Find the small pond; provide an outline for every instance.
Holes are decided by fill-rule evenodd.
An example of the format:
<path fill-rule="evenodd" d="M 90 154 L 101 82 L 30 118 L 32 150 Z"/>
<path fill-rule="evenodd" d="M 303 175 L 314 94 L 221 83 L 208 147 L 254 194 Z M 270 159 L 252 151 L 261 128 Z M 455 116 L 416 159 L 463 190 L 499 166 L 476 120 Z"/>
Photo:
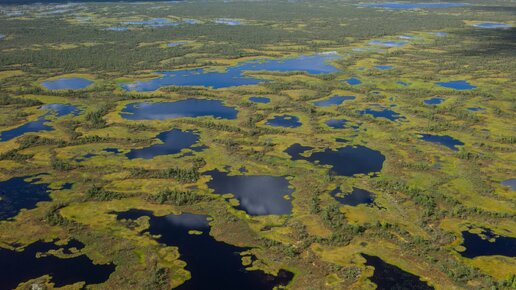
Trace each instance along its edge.
<path fill-rule="evenodd" d="M 305 160 L 312 163 L 320 165 L 331 165 L 331 173 L 342 176 L 352 176 L 356 174 L 367 174 L 381 172 L 385 158 L 379 151 L 373 150 L 363 146 L 349 146 L 338 148 L 334 150 L 327 148 L 323 151 L 317 151 L 313 152 L 307 157 L 301 155 L 314 148 L 296 143 L 287 148 L 285 151 L 290 156 L 292 160 Z"/>
<path fill-rule="evenodd" d="M 215 20 L 214 19 L 214 23 L 219 24 L 229 25 L 231 26 L 242 25 L 242 22 L 239 20 L 232 19 L 226 18 L 220 18 Z"/>
<path fill-rule="evenodd" d="M 385 65 L 379 65 L 374 67 L 377 69 L 382 70 L 389 70 L 393 68 L 393 66 Z"/>
<path fill-rule="evenodd" d="M 325 124 L 330 127 L 334 129 L 341 129 L 345 128 L 348 121 L 344 119 L 331 119 L 327 121 L 326 120 Z"/>
<path fill-rule="evenodd" d="M 346 83 L 352 86 L 358 85 L 362 83 L 358 78 L 350 78 L 345 80 Z"/>
<path fill-rule="evenodd" d="M 254 97 L 250 97 L 249 100 L 250 101 L 255 103 L 259 103 L 264 104 L 270 103 L 270 98 L 266 97 L 260 97 L 252 96 Z"/>
<path fill-rule="evenodd" d="M 346 101 L 355 99 L 355 96 L 333 96 L 326 99 L 324 99 L 319 101 L 313 102 L 314 105 L 320 107 L 327 107 L 335 105 L 337 106 L 341 104 Z"/>
<path fill-rule="evenodd" d="M 421 281 L 419 277 L 413 274 L 406 272 L 394 265 L 387 263 L 378 257 L 365 254 L 361 254 L 366 260 L 366 265 L 374 267 L 373 277 L 368 278 L 377 285 L 377 290 L 409 289 L 412 290 L 429 290 L 434 289 L 425 282 Z"/>
<path fill-rule="evenodd" d="M 423 101 L 425 104 L 430 105 L 438 105 L 442 103 L 443 101 L 444 103 L 444 99 L 439 97 L 435 97 L 433 98 L 427 99 Z"/>
<path fill-rule="evenodd" d="M 477 88 L 477 86 L 472 85 L 468 82 L 464 80 L 457 80 L 459 81 L 440 82 L 436 82 L 436 84 L 442 87 L 458 90 L 469 90 Z"/>
<path fill-rule="evenodd" d="M 338 187 L 332 191 L 331 194 L 338 202 L 345 205 L 356 206 L 362 204 L 370 205 L 374 203 L 374 194 L 366 190 L 354 187 L 353 188 L 352 192 L 348 193 L 343 193 L 339 187 Z"/>
<path fill-rule="evenodd" d="M 360 110 L 356 112 L 362 115 L 371 115 L 375 118 L 385 118 L 391 121 L 396 121 L 400 119 L 406 119 L 398 113 L 392 110 L 385 108 L 379 109 L 381 110 L 367 108 L 364 110 Z"/>
<path fill-rule="evenodd" d="M 499 23 L 490 22 L 486 22 L 484 23 L 472 24 L 472 26 L 481 28 L 494 29 L 505 29 L 512 28 L 513 26 L 509 24 Z"/>
<path fill-rule="evenodd" d="M 299 127 L 303 124 L 299 121 L 299 118 L 295 116 L 291 115 L 283 115 L 279 116 L 274 116 L 274 118 L 267 120 L 266 125 L 268 125 L 277 127 L 294 128 Z"/>
<path fill-rule="evenodd" d="M 44 81 L 42 84 L 46 89 L 50 90 L 54 90 L 73 89 L 73 90 L 82 89 L 87 87 L 94 83 L 93 82 L 93 81 L 83 78 L 79 78 L 76 77 L 72 78 L 62 78 L 55 80 Z"/>
<path fill-rule="evenodd" d="M 241 204 L 235 208 L 244 210 L 250 215 L 254 216 L 261 215 L 286 215 L 291 213 L 292 207 L 291 201 L 293 190 L 290 186 L 289 182 L 285 177 L 279 176 L 259 176 L 237 175 L 228 175 L 228 173 L 216 170 L 207 172 L 206 175 L 211 175 L 212 179 L 207 184 L 209 188 L 213 189 L 215 194 L 226 194 L 231 193 Z"/>
<path fill-rule="evenodd" d="M 439 8 L 447 8 L 460 7 L 465 6 L 470 4 L 462 3 L 371 3 L 369 4 L 358 4 L 358 6 L 367 7 L 377 8 L 392 9 L 418 9 Z"/>
<path fill-rule="evenodd" d="M 84 245 L 78 241 L 73 240 L 64 246 L 58 246 L 51 242 L 46 242 L 38 241 L 26 247 L 21 251 L 0 248 L 0 282 L 0 289 L 15 289 L 20 283 L 46 275 L 50 275 L 55 287 L 61 287 L 84 281 L 87 285 L 104 283 L 115 269 L 115 265 L 111 264 L 94 264 L 91 259 L 84 255 L 80 255 L 66 258 L 59 258 L 51 254 L 44 254 L 51 250 L 57 250 L 61 249 L 64 254 L 70 254 L 77 250 L 83 249 Z"/>
<path fill-rule="evenodd" d="M 371 45 L 381 46 L 388 47 L 400 47 L 405 45 L 409 43 L 406 41 L 391 41 L 377 40 L 373 40 L 368 43 Z"/>
<path fill-rule="evenodd" d="M 501 182 L 502 185 L 510 188 L 511 190 L 516 191 L 516 178 L 511 178 L 513 179 L 508 179 L 504 181 Z"/>
<path fill-rule="evenodd" d="M 180 259 L 187 263 L 186 268 L 191 274 L 191 278 L 175 289 L 245 289 L 268 290 L 278 286 L 286 286 L 291 280 L 294 274 L 281 269 L 276 277 L 259 270 L 248 271 L 242 264 L 241 253 L 249 249 L 237 247 L 214 239 L 210 234 L 210 226 L 206 216 L 185 213 L 180 215 L 156 216 L 150 211 L 133 209 L 126 212 L 117 213 L 117 220 L 135 220 L 141 217 L 149 217 L 149 228 L 143 232 L 155 236 L 159 243 L 169 246 L 179 247 Z M 198 234 L 189 234 L 192 230 L 200 232 Z"/>
<path fill-rule="evenodd" d="M 421 134 L 421 140 L 434 143 L 437 143 L 447 147 L 452 150 L 457 151 L 459 150 L 456 146 L 464 145 L 464 143 L 450 136 L 444 135 L 439 135 Z"/>
<path fill-rule="evenodd" d="M 133 149 L 125 155 L 131 160 L 136 158 L 151 159 L 157 156 L 176 154 L 187 148 L 197 152 L 202 151 L 208 147 L 202 146 L 195 146 L 199 140 L 199 135 L 191 131 L 183 131 L 176 129 L 165 132 L 163 132 L 156 136 L 162 143 L 139 149 Z"/>
<path fill-rule="evenodd" d="M 235 108 L 226 106 L 219 100 L 197 99 L 188 99 L 174 102 L 166 102 L 148 103 L 148 102 L 128 104 L 121 112 L 121 116 L 126 119 L 133 120 L 162 120 L 178 118 L 210 116 L 223 119 L 236 119 L 238 111 Z"/>

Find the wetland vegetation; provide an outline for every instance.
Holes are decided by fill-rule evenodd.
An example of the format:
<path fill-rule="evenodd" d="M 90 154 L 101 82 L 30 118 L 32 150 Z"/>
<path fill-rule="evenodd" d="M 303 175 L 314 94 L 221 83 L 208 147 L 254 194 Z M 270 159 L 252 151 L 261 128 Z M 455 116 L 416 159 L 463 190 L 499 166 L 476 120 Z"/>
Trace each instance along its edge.
<path fill-rule="evenodd" d="M 10 0 L 0 2 L 0 289 L 480 289 L 514 289 L 516 285 L 516 213 L 515 150 L 516 84 L 515 3 L 503 0 L 480 0 L 431 3 L 427 1 L 221 1 L 56 1 Z"/>

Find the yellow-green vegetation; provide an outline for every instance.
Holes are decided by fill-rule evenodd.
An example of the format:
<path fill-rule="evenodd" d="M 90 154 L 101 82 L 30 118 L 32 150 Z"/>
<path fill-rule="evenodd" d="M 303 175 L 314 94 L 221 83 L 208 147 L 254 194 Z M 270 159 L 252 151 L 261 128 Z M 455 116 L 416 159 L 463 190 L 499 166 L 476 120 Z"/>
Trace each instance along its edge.
<path fill-rule="evenodd" d="M 321 1 L 314 3 L 209 2 L 124 4 L 89 3 L 63 8 L 74 12 L 44 13 L 61 9 L 55 5 L 0 6 L 0 33 L 9 36 L 0 40 L 0 183 L 15 177 L 32 176 L 49 185 L 50 199 L 22 209 L 10 219 L 0 220 L 0 249 L 24 248 L 39 241 L 62 243 L 74 239 L 85 245 L 71 255 L 84 254 L 96 264 L 112 264 L 117 267 L 105 282 L 86 286 L 95 289 L 169 289 L 180 285 L 195 275 L 187 270 L 188 262 L 181 258 L 181 247 L 167 246 L 149 233 L 149 216 L 132 220 L 118 220 L 116 214 L 134 209 L 150 211 L 156 217 L 186 213 L 210 216 L 208 231 L 188 230 L 193 239 L 209 233 L 215 240 L 246 249 L 240 253 L 243 268 L 277 275 L 282 268 L 295 274 L 287 289 L 373 289 L 373 269 L 361 254 L 371 255 L 414 275 L 435 289 L 510 289 L 516 286 L 516 256 L 499 254 L 465 257 L 463 232 L 475 233 L 489 240 L 482 230 L 489 229 L 496 237 L 516 238 L 516 192 L 500 182 L 515 178 L 516 98 L 514 29 L 478 29 L 469 25 L 484 22 L 513 23 L 514 2 L 477 0 L 473 6 L 445 9 L 388 10 L 362 7 L 347 2 Z M 339 71 L 328 74 L 259 71 L 245 72 L 245 76 L 266 80 L 260 84 L 217 89 L 199 86 L 168 86 L 149 92 L 125 91 L 120 85 L 161 78 L 160 71 L 199 68 L 220 73 L 243 62 L 336 52 L 340 56 L 329 63 Z M 258 175 L 285 176 L 294 192 L 281 198 L 293 205 L 290 215 L 250 215 L 234 192 L 217 196 L 208 185 L 211 170 L 225 171 L 230 175 Z M 129 120 L 120 113 L 130 104 L 173 102 L 192 98 L 218 100 L 239 111 L 235 120 L 211 117 Z M 307 159 L 313 152 L 360 145 L 379 152 L 386 157 L 380 172 L 345 176 L 335 175 L 328 164 L 293 159 L 284 151 L 296 144 L 313 147 L 299 155 Z M 178 153 L 131 159 L 125 155 L 133 150 L 164 143 L 156 136 L 172 129 L 196 132 L 204 149 L 187 148 Z M 343 192 L 336 198 L 345 198 L 355 187 L 373 192 L 373 204 L 342 205 L 330 193 L 339 186 Z M 85 78 L 94 84 L 79 90 L 46 90 L 40 83 L 63 78 Z M 83 281 L 59 288 L 48 274 L 20 281 L 19 290 L 39 284 L 51 289 L 81 289 Z M 2 134 L 43 118 L 51 130 L 28 133 L 3 141 Z M 272 127 L 266 121 L 280 115 L 294 115 L 303 124 L 296 128 Z M 423 134 L 449 136 L 463 143 L 454 148 L 420 139 Z M 49 104 L 73 105 L 81 112 L 59 116 L 40 107 Z M 339 105 L 317 107 L 313 103 L 335 95 L 356 97 Z M 477 87 L 471 90 L 456 90 L 439 86 L 435 83 L 462 80 Z M 358 111 L 389 109 L 403 118 L 392 121 Z M 125 22 L 162 19 L 183 24 L 159 26 L 131 25 Z M 371 45 L 371 40 L 406 41 L 406 46 L 390 47 Z M 213 23 L 218 18 L 239 19 L 243 24 L 234 26 Z M 330 128 L 325 122 L 335 119 L 348 120 L 343 129 Z M 268 97 L 271 103 L 261 104 L 248 101 L 253 96 Z M 423 103 L 430 98 L 442 98 L 438 106 Z M 344 81 L 356 77 L 361 83 L 353 86 Z M 127 26 L 128 30 L 114 31 L 107 28 Z M 198 20 L 196 24 L 181 23 L 189 19 Z M 0 187 L 0 208 L 5 194 Z M 383 71 L 375 66 L 392 66 Z M 169 48 L 174 41 L 183 44 Z M 8 15 L 21 10 L 23 15 Z"/>

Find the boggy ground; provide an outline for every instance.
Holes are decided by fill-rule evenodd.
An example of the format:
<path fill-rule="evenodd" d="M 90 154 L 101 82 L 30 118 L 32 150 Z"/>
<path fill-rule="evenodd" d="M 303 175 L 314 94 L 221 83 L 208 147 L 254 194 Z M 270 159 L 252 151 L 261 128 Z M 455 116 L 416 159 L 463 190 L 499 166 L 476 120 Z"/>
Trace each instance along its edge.
<path fill-rule="evenodd" d="M 462 231 L 486 228 L 501 236 L 516 237 L 514 192 L 499 183 L 514 176 L 514 44 L 510 42 L 512 30 L 482 30 L 466 25 L 472 21 L 510 22 L 510 5 L 503 2 L 487 5 L 480 2 L 473 7 L 436 10 L 395 11 L 356 7 L 349 4 L 323 3 L 311 9 L 307 3 L 278 3 L 269 8 L 259 3 L 207 4 L 202 10 L 195 4 L 144 3 L 136 16 L 134 4 L 83 4 L 69 8 L 78 13 L 49 16 L 41 13 L 58 9 L 51 6 L 32 7 L 2 6 L 2 11 L 23 11 L 24 15 L 1 17 L 2 51 L 0 79 L 0 131 L 9 130 L 44 115 L 41 104 L 70 103 L 82 110 L 79 116 L 47 117 L 54 130 L 28 134 L 0 144 L 0 181 L 22 176 L 37 176 L 50 186 L 52 201 L 40 202 L 35 209 L 23 210 L 12 220 L 0 221 L 0 247 L 27 246 L 39 240 L 56 241 L 78 240 L 86 246 L 79 251 L 98 264 L 114 263 L 116 269 L 105 283 L 90 286 L 107 290 L 130 286 L 137 289 L 163 289 L 178 286 L 190 277 L 177 247 L 166 247 L 142 232 L 149 226 L 144 218 L 129 224 L 117 220 L 114 213 L 138 208 L 162 216 L 174 213 L 193 213 L 211 216 L 211 235 L 217 240 L 249 249 L 255 257 L 250 267 L 276 275 L 281 268 L 296 274 L 288 289 L 330 289 L 373 288 L 372 271 L 360 253 L 372 255 L 415 275 L 437 289 L 509 288 L 514 285 L 515 257 L 500 256 L 461 257 Z M 271 80 L 263 84 L 214 90 L 202 87 L 166 87 L 151 93 L 125 92 L 119 84 L 156 77 L 155 71 L 206 66 L 218 70 L 252 59 L 293 57 L 335 51 L 343 58 L 331 62 L 340 72 L 323 74 L 252 72 L 253 76 Z M 233 174 L 286 176 L 293 189 L 291 215 L 251 216 L 235 208 L 239 201 L 230 196 L 214 195 L 207 185 L 210 177 L 202 173 L 217 169 Z M 119 113 L 129 103 L 177 101 L 190 98 L 217 99 L 239 111 L 235 121 L 207 117 L 144 121 L 125 120 Z M 378 151 L 386 158 L 380 173 L 350 176 L 331 175 L 330 167 L 293 159 L 284 151 L 295 143 L 314 148 L 302 154 L 359 145 Z M 198 152 L 187 149 L 178 154 L 130 160 L 124 155 L 131 150 L 159 143 L 155 136 L 170 129 L 194 130 L 205 149 Z M 129 32 L 102 30 L 123 22 L 165 17 L 174 20 L 197 18 L 201 24 L 176 27 L 130 27 Z M 375 193 L 374 205 L 342 206 L 330 194 L 339 185 L 345 193 L 356 187 Z M 43 80 L 77 77 L 95 81 L 91 86 L 80 90 L 48 91 L 40 85 Z M 421 134 L 448 135 L 464 143 L 457 151 L 419 139 Z M 265 123 L 276 115 L 293 115 L 303 124 L 296 128 L 271 127 Z M 405 118 L 394 121 L 357 113 L 365 109 L 389 108 Z M 435 82 L 465 80 L 478 88 L 462 91 L 438 87 Z M 336 95 L 357 97 L 338 106 L 316 107 L 312 103 Z M 369 44 L 372 39 L 399 41 L 399 35 L 413 35 L 404 46 L 389 48 Z M 392 22 L 383 36 L 378 29 L 361 22 L 390 18 Z M 212 18 L 241 18 L 243 26 L 212 25 Z M 324 124 L 329 119 L 348 119 L 345 129 L 333 129 Z M 260 105 L 247 100 L 253 96 L 269 97 L 272 102 Z M 40 35 L 33 30 L 23 31 L 17 28 L 37 25 L 48 30 Z M 445 99 L 441 105 L 427 105 L 422 101 L 436 96 Z M 297 15 L 280 15 L 274 11 L 295 6 Z M 53 287 L 49 276 L 19 282 L 38 282 Z M 352 86 L 343 81 L 353 77 L 362 82 Z M 184 46 L 166 47 L 172 41 L 185 41 Z M 246 13 L 252 4 L 257 17 Z M 385 71 L 374 67 L 380 65 L 393 66 Z M 106 152 L 106 148 L 117 148 L 122 153 Z M 469 107 L 482 107 L 483 111 L 468 111 Z M 447 32 L 446 36 L 434 35 L 436 31 Z M 80 282 L 68 288 L 81 288 Z M 255 32 L 251 42 L 249 31 Z"/>

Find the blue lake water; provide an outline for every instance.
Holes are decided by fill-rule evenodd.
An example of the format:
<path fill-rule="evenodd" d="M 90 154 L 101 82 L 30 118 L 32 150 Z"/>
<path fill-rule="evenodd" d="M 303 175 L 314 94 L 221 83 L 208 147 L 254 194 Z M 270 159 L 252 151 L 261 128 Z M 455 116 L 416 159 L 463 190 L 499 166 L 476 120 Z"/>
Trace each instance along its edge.
<path fill-rule="evenodd" d="M 395 121 L 401 119 L 405 119 L 404 117 L 397 113 L 389 109 L 385 108 L 379 109 L 381 110 L 367 108 L 365 110 L 361 110 L 356 112 L 362 115 L 368 114 L 366 115 L 371 115 L 375 118 L 385 118 L 391 121 Z"/>
<path fill-rule="evenodd" d="M 126 25 L 140 26 L 149 27 L 158 27 L 177 26 L 183 24 L 197 24 L 196 20 L 191 19 L 182 21 L 172 21 L 168 19 L 162 18 L 155 18 L 153 19 L 137 21 L 132 21 L 124 22 L 121 24 Z"/>
<path fill-rule="evenodd" d="M 163 71 L 158 73 L 162 75 L 161 77 L 144 81 L 138 81 L 131 83 L 122 84 L 122 88 L 128 91 L 136 91 L 143 92 L 154 91 L 164 86 L 199 86 L 212 87 L 216 89 L 236 86 L 249 85 L 253 85 L 265 82 L 266 80 L 246 75 L 245 72 L 261 71 L 284 72 L 304 72 L 310 74 L 326 74 L 338 72 L 339 70 L 328 62 L 334 60 L 341 58 L 335 54 L 315 54 L 317 55 L 302 56 L 287 59 L 265 60 L 255 60 L 240 63 L 234 66 L 229 67 L 224 71 L 211 71 L 203 68 L 174 71 Z"/>
<path fill-rule="evenodd" d="M 6 35 L 2 34 L 0 34 L 0 40 L 4 38 L 5 38 Z"/>
<path fill-rule="evenodd" d="M 175 47 L 183 45 L 188 43 L 186 42 L 171 42 L 173 43 L 169 43 L 168 42 L 167 47 Z"/>
<path fill-rule="evenodd" d="M 467 110 L 475 112 L 482 111 L 486 110 L 485 109 L 480 107 L 471 107 L 467 108 Z"/>
<path fill-rule="evenodd" d="M 162 120 L 178 118 L 210 116 L 223 119 L 236 119 L 238 112 L 235 108 L 224 105 L 222 101 L 218 100 L 198 99 L 188 99 L 179 101 L 171 102 L 148 103 L 148 102 L 128 104 L 121 112 L 121 116 L 126 119 L 133 120 Z"/>
<path fill-rule="evenodd" d="M 42 84 L 44 87 L 50 90 L 55 90 L 72 89 L 76 90 L 77 89 L 81 89 L 85 88 L 89 86 L 94 82 L 92 81 L 87 79 L 81 78 L 61 78 L 61 79 L 45 81 Z"/>
<path fill-rule="evenodd" d="M 31 181 L 25 181 L 31 177 L 26 176 L 24 177 L 15 177 L 8 180 L 0 182 L 0 220 L 3 220 L 15 217 L 19 213 L 21 209 L 31 209 L 35 208 L 37 203 L 43 201 L 51 201 L 48 184 L 38 183 L 39 179 L 35 179 Z"/>
<path fill-rule="evenodd" d="M 70 114 L 77 116 L 81 111 L 76 107 L 71 105 L 61 104 L 50 104 L 48 105 L 43 105 L 40 109 L 53 111 L 40 116 L 37 120 L 27 123 L 15 128 L 6 131 L 0 132 L 0 141 L 5 142 L 20 136 L 26 133 L 35 132 L 50 131 L 54 130 L 54 128 L 46 124 L 48 122 L 46 118 L 53 114 L 57 117 L 59 117 Z"/>
<path fill-rule="evenodd" d="M 226 194 L 231 193 L 241 204 L 235 208 L 246 211 L 250 215 L 254 216 L 263 215 L 287 215 L 291 213 L 292 209 L 292 205 L 291 201 L 292 197 L 293 189 L 289 188 L 289 182 L 285 177 L 279 176 L 257 176 L 237 175 L 231 176 L 226 173 L 216 170 L 205 173 L 213 178 L 207 184 L 209 188 L 213 189 L 215 194 Z M 289 196 L 289 200 L 285 199 L 285 196 Z"/>
<path fill-rule="evenodd" d="M 440 8 L 447 8 L 460 7 L 470 5 L 465 3 L 372 3 L 368 4 L 357 4 L 358 6 L 367 7 L 377 8 L 392 9 L 417 9 Z"/>
<path fill-rule="evenodd" d="M 500 28 L 505 29 L 512 28 L 512 25 L 508 24 L 501 23 L 485 22 L 486 23 L 472 24 L 472 26 L 483 28 L 494 29 L 498 29 Z"/>
<path fill-rule="evenodd" d="M 504 180 L 506 181 L 501 182 L 502 185 L 510 188 L 511 190 L 516 191 L 516 178 L 511 178 L 513 179 Z"/>
<path fill-rule="evenodd" d="M 128 31 L 129 29 L 129 27 L 125 26 L 118 26 L 116 27 L 110 27 L 105 29 L 105 30 L 110 31 Z"/>
<path fill-rule="evenodd" d="M 334 129 L 342 129 L 346 127 L 346 124 L 348 121 L 344 119 L 333 119 L 326 121 L 325 124 L 330 127 Z"/>
<path fill-rule="evenodd" d="M 409 43 L 406 41 L 391 41 L 377 40 L 373 40 L 368 43 L 371 45 L 381 46 L 388 47 L 400 47 L 405 45 Z"/>
<path fill-rule="evenodd" d="M 275 116 L 274 118 L 267 120 L 266 125 L 268 125 L 277 127 L 294 128 L 299 127 L 303 124 L 299 121 L 299 118 L 295 116 L 291 115 L 283 115 L 279 116 Z"/>
<path fill-rule="evenodd" d="M 383 70 L 389 70 L 393 68 L 393 66 L 385 65 L 378 65 L 380 66 L 375 66 L 376 69 Z"/>
<path fill-rule="evenodd" d="M 443 101 L 444 103 L 444 99 L 439 97 L 433 97 L 435 98 L 431 98 L 423 101 L 425 104 L 430 105 L 438 105 L 442 103 Z"/>
<path fill-rule="evenodd" d="M 242 22 L 239 20 L 224 18 L 221 18 L 214 20 L 214 23 L 219 24 L 229 25 L 231 26 L 242 25 Z"/>
<path fill-rule="evenodd" d="M 235 246 L 216 240 L 209 234 L 211 228 L 206 216 L 186 213 L 179 215 L 156 216 L 149 211 L 133 209 L 126 212 L 117 213 L 117 220 L 135 220 L 141 217 L 148 217 L 149 228 L 141 234 L 149 234 L 162 244 L 179 248 L 180 259 L 186 262 L 186 268 L 191 274 L 191 278 L 175 289 L 181 290 L 186 289 L 250 289 L 263 290 L 286 285 L 292 280 L 294 274 L 281 269 L 276 276 L 271 275 L 259 270 L 247 270 L 242 264 L 242 253 L 250 249 Z M 191 230 L 199 231 L 201 234 L 189 234 Z"/>
<path fill-rule="evenodd" d="M 332 191 L 331 194 L 339 203 L 352 206 L 356 206 L 362 204 L 368 205 L 374 203 L 374 194 L 366 190 L 361 189 L 353 187 L 352 192 L 348 193 L 343 193 L 339 187 L 338 187 Z"/>
<path fill-rule="evenodd" d="M 307 157 L 300 155 L 313 148 L 308 146 L 303 146 L 296 143 L 287 148 L 285 152 L 290 155 L 292 160 L 303 160 L 320 165 L 329 165 L 332 167 L 330 172 L 341 176 L 352 176 L 356 174 L 363 174 L 376 173 L 381 171 L 385 157 L 379 151 L 373 150 L 363 146 L 350 146 L 338 148 L 334 150 L 327 148 L 323 151 L 317 151 L 313 152 Z"/>
<path fill-rule="evenodd" d="M 434 143 L 437 143 L 447 147 L 452 150 L 457 151 L 458 149 L 456 146 L 464 145 L 464 143 L 452 137 L 446 135 L 440 136 L 439 135 L 421 134 L 422 135 L 421 140 Z"/>
<path fill-rule="evenodd" d="M 434 289 L 425 282 L 421 281 L 419 277 L 413 274 L 406 272 L 394 265 L 385 262 L 377 256 L 371 256 L 363 253 L 361 254 L 366 260 L 366 265 L 374 267 L 374 271 L 373 276 L 369 278 L 373 283 L 377 285 L 376 289 L 379 290 L 407 289 L 414 290 L 430 290 Z"/>
<path fill-rule="evenodd" d="M 483 230 L 482 234 L 486 236 L 484 238 L 477 234 L 471 233 L 467 231 L 462 232 L 463 242 L 462 246 L 463 246 L 467 249 L 460 253 L 463 257 L 470 258 L 474 258 L 480 256 L 492 256 L 497 255 L 511 257 L 516 257 L 516 238 L 511 237 L 507 237 L 495 235 L 489 230 Z M 494 241 L 490 240 L 494 238 Z"/>
<path fill-rule="evenodd" d="M 350 79 L 346 79 L 345 82 L 352 86 L 358 85 L 362 83 L 358 78 L 348 78 Z"/>
<path fill-rule="evenodd" d="M 334 105 L 338 106 L 339 105 L 348 100 L 353 100 L 356 98 L 353 96 L 333 96 L 326 99 L 321 100 L 319 101 L 313 102 L 314 105 L 320 107 L 328 107 Z"/>
<path fill-rule="evenodd" d="M 432 33 L 432 34 L 439 37 L 443 37 L 448 36 L 448 33 L 444 32 L 436 32 Z"/>
<path fill-rule="evenodd" d="M 396 84 L 406 87 L 410 85 L 409 84 L 405 82 L 401 81 L 398 81 Z"/>
<path fill-rule="evenodd" d="M 207 147 L 203 146 L 192 147 L 199 142 L 199 135 L 191 131 L 183 131 L 175 129 L 161 133 L 155 137 L 164 143 L 160 144 L 156 144 L 140 149 L 133 149 L 125 155 L 130 159 L 142 158 L 145 159 L 151 159 L 157 156 L 175 154 L 180 153 L 184 149 L 189 148 L 197 152 L 204 150 Z"/>
<path fill-rule="evenodd" d="M 249 101 L 256 103 L 260 103 L 265 104 L 270 103 L 270 98 L 264 97 L 258 97 L 254 96 L 249 98 Z"/>
<path fill-rule="evenodd" d="M 440 82 L 436 82 L 436 84 L 442 87 L 449 88 L 457 90 L 469 90 L 477 88 L 477 86 L 472 85 L 466 81 L 464 80 L 457 80 L 459 81 Z"/>
<path fill-rule="evenodd" d="M 77 240 L 70 240 L 67 245 L 63 245 L 58 246 L 51 242 L 38 241 L 26 247 L 19 251 L 0 248 L 0 282 L 0 289 L 15 289 L 20 283 L 46 275 L 51 275 L 51 283 L 55 284 L 54 286 L 59 288 L 68 285 L 83 281 L 88 285 L 104 283 L 115 269 L 115 264 L 94 264 L 92 260 L 85 255 L 81 254 L 65 258 L 59 258 L 47 252 L 61 250 L 65 255 L 73 254 L 72 249 L 80 250 L 85 246 Z"/>

